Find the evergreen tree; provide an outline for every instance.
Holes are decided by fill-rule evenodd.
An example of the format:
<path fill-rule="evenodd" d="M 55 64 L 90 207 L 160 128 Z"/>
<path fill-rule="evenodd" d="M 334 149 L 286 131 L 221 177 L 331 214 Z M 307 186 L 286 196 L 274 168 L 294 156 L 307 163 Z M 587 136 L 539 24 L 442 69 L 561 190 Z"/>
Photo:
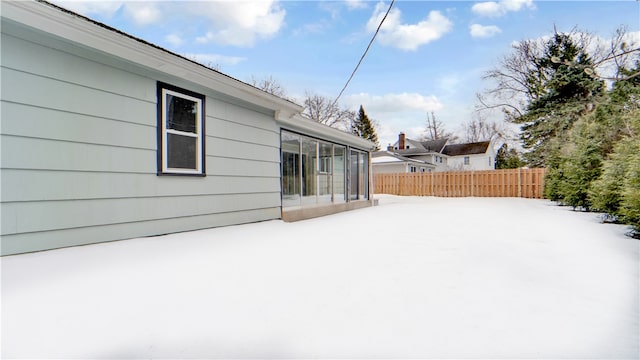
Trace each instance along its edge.
<path fill-rule="evenodd" d="M 497 152 L 496 157 L 495 169 L 515 169 L 523 166 L 526 164 L 521 160 L 520 156 L 516 150 L 512 148 L 510 149 L 506 143 L 501 146 Z"/>
<path fill-rule="evenodd" d="M 616 163 L 608 165 L 610 173 L 602 176 L 611 181 L 615 173 L 616 183 L 596 181 L 603 172 L 603 163 L 611 154 L 617 142 L 624 137 L 634 135 L 630 125 L 634 111 L 640 104 L 640 80 L 636 85 L 636 79 L 622 80 L 615 84 L 612 91 L 608 92 L 596 106 L 594 111 L 580 117 L 572 129 L 569 141 L 550 157 L 548 175 L 546 179 L 545 194 L 548 198 L 574 207 L 588 210 L 593 207 L 610 213 L 615 217 L 619 211 L 622 200 L 618 193 L 623 192 L 621 175 L 627 170 Z M 625 158 L 626 162 L 632 161 Z"/>
<path fill-rule="evenodd" d="M 632 226 L 636 237 L 640 237 L 640 110 L 636 109 L 631 125 L 633 131 L 631 135 L 622 139 L 615 145 L 613 154 L 604 163 L 602 176 L 594 182 L 590 194 L 594 209 L 607 212 L 612 218 Z"/>
<path fill-rule="evenodd" d="M 553 38 L 547 42 L 543 56 L 533 60 L 537 66 L 531 73 L 528 80 L 536 96 L 528 105 L 526 113 L 514 119 L 516 123 L 522 124 L 521 138 L 524 148 L 530 150 L 524 155 L 530 166 L 548 166 L 549 162 L 555 162 L 551 157 L 559 152 L 559 146 L 568 140 L 570 130 L 580 116 L 592 109 L 594 100 L 604 92 L 604 82 L 588 74 L 584 69 L 592 65 L 592 61 L 584 48 L 574 42 L 569 34 L 555 33 Z"/>
<path fill-rule="evenodd" d="M 561 166 L 562 173 L 564 177 L 559 189 L 559 194 L 563 203 L 572 207 L 587 210 L 591 209 L 591 204 L 588 198 L 588 194 L 591 183 L 600 177 L 603 158 L 602 144 L 603 140 L 599 132 L 599 128 L 598 124 L 589 120 L 577 124 L 573 138 L 572 145 L 570 145 L 570 151 L 567 155 Z"/>
<path fill-rule="evenodd" d="M 380 149 L 379 141 L 373 124 L 366 113 L 362 105 L 361 105 L 358 113 L 351 125 L 351 132 L 357 136 L 371 141 L 376 144 L 375 151 Z"/>
<path fill-rule="evenodd" d="M 609 111 L 605 114 L 608 121 L 602 129 L 605 139 L 604 148 L 611 151 L 603 163 L 601 176 L 593 182 L 589 192 L 589 198 L 595 210 L 606 212 L 612 219 L 629 224 L 633 227 L 635 236 L 640 238 L 640 78 L 639 76 L 616 82 L 611 92 L 610 101 L 605 108 Z M 637 62 L 634 70 L 624 70 L 623 73 L 638 73 L 640 69 L 640 62 Z"/>

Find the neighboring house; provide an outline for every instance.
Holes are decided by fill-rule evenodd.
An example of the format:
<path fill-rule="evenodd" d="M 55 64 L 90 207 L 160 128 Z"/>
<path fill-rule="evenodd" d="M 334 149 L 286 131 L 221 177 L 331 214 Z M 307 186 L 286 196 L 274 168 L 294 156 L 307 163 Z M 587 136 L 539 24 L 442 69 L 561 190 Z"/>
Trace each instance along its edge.
<path fill-rule="evenodd" d="M 435 171 L 466 170 L 488 170 L 495 169 L 495 152 L 489 141 L 483 142 L 463 144 L 448 144 L 448 139 L 440 139 L 428 141 L 418 141 L 406 138 L 405 134 L 401 132 L 398 137 L 398 140 L 392 145 L 388 146 L 387 151 L 400 156 L 414 160 L 420 160 L 435 165 Z M 377 172 L 376 166 L 374 163 L 374 172 Z"/>
<path fill-rule="evenodd" d="M 2 250 L 4 255 L 274 219 L 295 220 L 372 205 L 370 193 L 370 153 L 375 144 L 302 117 L 303 107 L 90 19 L 45 2 L 27 1 L 2 1 L 1 5 L 1 90 L 0 168 L 1 190 L 0 199 Z"/>
<path fill-rule="evenodd" d="M 495 152 L 494 152 L 490 141 L 479 142 L 462 144 L 453 144 L 445 146 L 442 153 L 448 156 L 448 167 L 454 170 L 491 170 L 495 169 Z"/>
<path fill-rule="evenodd" d="M 443 155 L 442 151 L 448 140 L 446 139 L 442 139 L 427 141 L 417 141 L 406 138 L 405 134 L 401 132 L 398 137 L 398 141 L 388 148 L 388 151 L 392 151 L 402 156 L 417 160 L 421 160 L 435 165 L 435 171 L 444 171 L 448 170 L 447 163 L 447 156 Z"/>
<path fill-rule="evenodd" d="M 435 171 L 436 165 L 421 160 L 408 158 L 389 151 L 379 151 L 372 154 L 372 165 L 373 173 L 405 173 L 428 172 Z"/>

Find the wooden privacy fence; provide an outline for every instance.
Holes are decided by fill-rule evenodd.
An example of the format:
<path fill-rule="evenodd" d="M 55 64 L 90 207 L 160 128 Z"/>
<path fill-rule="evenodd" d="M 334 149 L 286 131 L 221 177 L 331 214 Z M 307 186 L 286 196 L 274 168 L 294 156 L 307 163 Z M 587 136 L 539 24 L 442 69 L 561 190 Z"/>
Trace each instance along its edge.
<path fill-rule="evenodd" d="M 417 173 L 374 174 L 374 189 L 376 193 L 410 196 L 466 197 L 470 196 L 481 197 L 508 197 L 543 198 L 544 178 L 547 169 L 541 168 L 517 169 L 474 171 L 460 171 Z"/>

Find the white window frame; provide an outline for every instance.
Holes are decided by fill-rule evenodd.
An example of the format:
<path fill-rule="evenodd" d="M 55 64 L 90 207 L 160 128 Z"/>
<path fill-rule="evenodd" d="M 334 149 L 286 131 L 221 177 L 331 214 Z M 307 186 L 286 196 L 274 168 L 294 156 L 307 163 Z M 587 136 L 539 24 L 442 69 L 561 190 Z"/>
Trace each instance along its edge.
<path fill-rule="evenodd" d="M 193 175 L 205 176 L 204 165 L 204 112 L 204 96 L 180 89 L 164 84 L 159 84 L 160 91 L 159 92 L 161 105 L 160 107 L 159 122 L 158 126 L 161 127 L 161 161 L 158 162 L 161 164 L 160 174 Z M 167 104 L 166 100 L 168 95 L 185 99 L 196 103 L 196 133 L 186 132 L 167 128 L 166 116 L 167 110 Z M 191 137 L 196 139 L 197 148 L 196 149 L 196 169 L 174 168 L 168 166 L 168 138 L 169 134 Z"/>

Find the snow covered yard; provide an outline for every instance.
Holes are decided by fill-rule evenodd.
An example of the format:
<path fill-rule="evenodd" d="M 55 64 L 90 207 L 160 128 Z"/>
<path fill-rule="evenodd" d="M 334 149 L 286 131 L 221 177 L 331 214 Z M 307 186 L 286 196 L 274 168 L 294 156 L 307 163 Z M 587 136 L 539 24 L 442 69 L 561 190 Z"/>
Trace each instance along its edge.
<path fill-rule="evenodd" d="M 80 247 L 2 258 L 2 358 L 489 358 L 639 358 L 639 241 L 624 237 L 625 227 L 598 223 L 597 215 L 573 212 L 546 201 L 506 198 L 418 198 L 377 195 L 381 206 L 294 223 L 275 221 Z"/>

